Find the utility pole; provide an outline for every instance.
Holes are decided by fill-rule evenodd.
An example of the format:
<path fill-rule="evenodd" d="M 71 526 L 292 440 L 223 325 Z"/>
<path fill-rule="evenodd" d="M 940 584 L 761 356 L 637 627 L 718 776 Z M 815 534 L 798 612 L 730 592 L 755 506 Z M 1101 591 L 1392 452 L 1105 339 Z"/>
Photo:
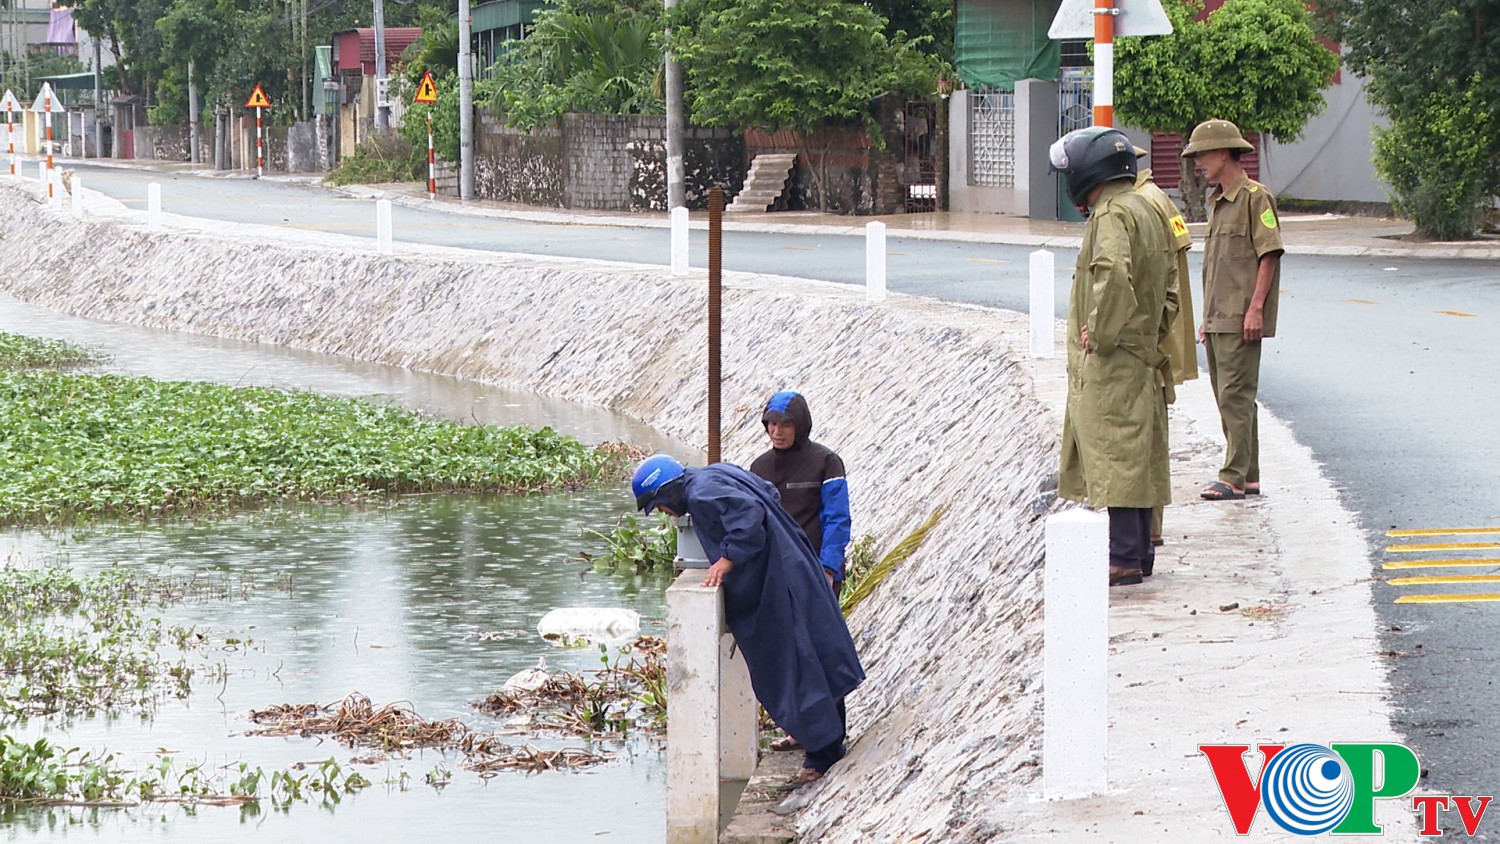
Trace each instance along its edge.
<path fill-rule="evenodd" d="M 94 65 L 93 69 L 94 83 L 95 121 L 94 125 L 95 153 L 98 158 L 111 157 L 102 149 L 103 134 L 102 130 L 103 108 L 101 66 L 102 53 L 100 35 L 90 33 L 93 42 L 94 52 Z"/>
<path fill-rule="evenodd" d="M 387 72 L 383 8 L 383 0 L 373 0 L 373 10 L 376 68 L 376 129 L 384 133 L 390 129 L 390 109 L 381 94 L 387 83 Z"/>
<path fill-rule="evenodd" d="M 473 199 L 474 189 L 473 132 L 473 64 L 471 56 L 471 34 L 472 28 L 470 0 L 459 0 L 459 39 L 458 68 L 460 107 L 460 199 L 465 200 Z"/>
<path fill-rule="evenodd" d="M 199 103 L 196 84 L 194 61 L 188 60 L 188 85 L 190 141 L 190 161 L 195 164 L 202 163 L 199 134 L 200 118 Z"/>
<path fill-rule="evenodd" d="M 301 50 L 300 59 L 302 98 L 302 120 L 312 120 L 309 109 L 308 30 L 308 0 L 302 0 L 301 7 Z"/>
<path fill-rule="evenodd" d="M 664 55 L 665 66 L 666 160 L 666 173 L 668 189 L 667 205 L 669 213 L 673 208 L 685 206 L 684 149 L 683 83 L 681 66 L 669 49 Z M 669 18 L 676 4 L 676 0 L 663 0 Z M 666 32 L 670 39 L 671 32 L 670 27 Z"/>

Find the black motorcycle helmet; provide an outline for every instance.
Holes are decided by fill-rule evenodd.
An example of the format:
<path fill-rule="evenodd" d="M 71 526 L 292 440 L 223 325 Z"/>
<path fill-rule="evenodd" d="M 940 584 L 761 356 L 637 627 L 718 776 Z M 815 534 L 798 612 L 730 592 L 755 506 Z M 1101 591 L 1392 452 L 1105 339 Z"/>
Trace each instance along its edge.
<path fill-rule="evenodd" d="M 1075 205 L 1086 211 L 1088 193 L 1099 184 L 1116 179 L 1136 179 L 1137 161 L 1132 142 L 1119 130 L 1108 127 L 1090 127 L 1072 131 L 1054 143 L 1049 150 L 1049 172 L 1064 174 L 1068 196 Z"/>

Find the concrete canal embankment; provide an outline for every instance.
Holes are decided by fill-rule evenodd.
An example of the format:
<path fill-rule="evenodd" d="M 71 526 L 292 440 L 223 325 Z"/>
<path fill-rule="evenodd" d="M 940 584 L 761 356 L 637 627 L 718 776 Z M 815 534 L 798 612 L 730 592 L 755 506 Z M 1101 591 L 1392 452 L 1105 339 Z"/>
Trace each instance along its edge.
<path fill-rule="evenodd" d="M 849 467 L 856 535 L 875 534 L 883 552 L 944 505 L 948 514 L 926 543 L 850 622 L 870 679 L 849 701 L 853 750 L 798 825 L 819 842 L 983 839 L 985 803 L 1033 783 L 1039 751 L 1042 523 L 1031 507 L 1055 459 L 1058 418 L 1033 395 L 1024 318 L 1010 313 L 951 306 L 899 296 L 880 304 L 865 303 L 862 291 L 806 281 L 734 274 L 726 278 L 723 354 L 726 458 L 745 464 L 765 446 L 757 409 L 772 391 L 793 386 L 810 397 L 817 439 L 838 448 Z M 370 241 L 238 226 L 150 233 L 134 218 L 70 220 L 8 185 L 0 189 L 0 274 L 5 292 L 55 310 L 95 318 L 345 355 L 601 405 L 694 444 L 704 445 L 705 288 L 702 272 L 677 280 L 658 268 L 402 247 L 397 257 L 375 255 Z"/>

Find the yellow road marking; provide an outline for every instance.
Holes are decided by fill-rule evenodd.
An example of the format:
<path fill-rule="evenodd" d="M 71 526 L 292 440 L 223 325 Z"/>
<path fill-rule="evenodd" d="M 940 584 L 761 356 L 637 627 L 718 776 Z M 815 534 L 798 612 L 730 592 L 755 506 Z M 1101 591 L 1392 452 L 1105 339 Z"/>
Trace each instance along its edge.
<path fill-rule="evenodd" d="M 1404 553 L 1434 551 L 1491 549 L 1500 549 L 1500 543 L 1490 543 L 1458 543 L 1436 544 L 1414 544 L 1389 546 L 1385 549 L 1387 553 Z"/>
<path fill-rule="evenodd" d="M 1467 602 L 1493 602 L 1500 601 L 1500 593 L 1479 593 L 1477 594 L 1452 594 L 1414 595 L 1402 596 L 1395 599 L 1395 603 L 1444 603 Z"/>
<path fill-rule="evenodd" d="M 1500 558 L 1472 558 L 1470 559 L 1433 559 L 1397 561 L 1384 563 L 1382 568 L 1388 570 L 1443 567 L 1468 567 L 1491 566 L 1500 567 Z"/>
<path fill-rule="evenodd" d="M 786 246 L 780 247 L 784 250 L 801 251 L 815 251 L 814 247 Z"/>
<path fill-rule="evenodd" d="M 973 262 L 1000 264 L 1006 263 L 1006 261 L 999 259 L 994 259 L 975 257 L 970 257 L 965 259 L 966 261 Z"/>
<path fill-rule="evenodd" d="M 1493 583 L 1500 582 L 1500 575 L 1432 575 L 1428 576 L 1397 577 L 1387 581 L 1390 585 L 1397 586 L 1432 584 L 1487 583 Z"/>
<path fill-rule="evenodd" d="M 889 256 L 905 256 L 906 253 L 889 251 L 886 254 Z"/>
<path fill-rule="evenodd" d="M 1439 310 L 1435 312 L 1439 314 L 1450 315 L 1460 317 L 1475 317 L 1477 314 L 1447 310 Z"/>
<path fill-rule="evenodd" d="M 1451 535 L 1466 535 L 1500 533 L 1500 527 L 1484 527 L 1480 528 L 1449 528 L 1427 529 L 1410 529 L 1390 530 L 1385 534 L 1390 537 L 1405 537 Z"/>
<path fill-rule="evenodd" d="M 1342 302 L 1369 305 L 1376 305 L 1381 303 L 1375 301 L 1359 299 L 1346 299 Z"/>

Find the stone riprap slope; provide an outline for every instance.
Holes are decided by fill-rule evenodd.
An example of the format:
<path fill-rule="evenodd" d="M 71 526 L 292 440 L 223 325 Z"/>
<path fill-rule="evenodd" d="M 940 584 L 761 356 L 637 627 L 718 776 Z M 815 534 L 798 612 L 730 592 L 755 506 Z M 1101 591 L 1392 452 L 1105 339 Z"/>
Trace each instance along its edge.
<path fill-rule="evenodd" d="M 1042 522 L 1031 511 L 1040 486 L 1055 464 L 1058 416 L 1034 396 L 1024 356 L 1027 326 L 1020 315 L 899 297 L 874 305 L 850 288 L 770 277 L 730 275 L 724 299 L 723 387 L 725 459 L 747 464 L 765 445 L 757 408 L 772 391 L 793 386 L 809 396 L 817 439 L 839 449 L 849 468 L 856 535 L 874 534 L 886 550 L 944 505 L 948 514 L 923 548 L 856 613 L 850 624 L 871 679 L 849 700 L 854 749 L 801 824 L 819 842 L 895 840 L 961 841 L 987 838 L 984 805 L 1033 782 L 1039 745 Z M 403 248 L 395 258 L 373 254 L 372 242 L 227 224 L 209 232 L 170 217 L 168 232 L 151 234 L 131 218 L 68 220 L 8 185 L 0 190 L 0 233 L 19 248 L 0 251 L 5 292 L 55 310 L 95 318 L 339 354 L 603 405 L 698 446 L 705 445 L 705 285 L 702 272 L 677 280 L 659 268 Z"/>

